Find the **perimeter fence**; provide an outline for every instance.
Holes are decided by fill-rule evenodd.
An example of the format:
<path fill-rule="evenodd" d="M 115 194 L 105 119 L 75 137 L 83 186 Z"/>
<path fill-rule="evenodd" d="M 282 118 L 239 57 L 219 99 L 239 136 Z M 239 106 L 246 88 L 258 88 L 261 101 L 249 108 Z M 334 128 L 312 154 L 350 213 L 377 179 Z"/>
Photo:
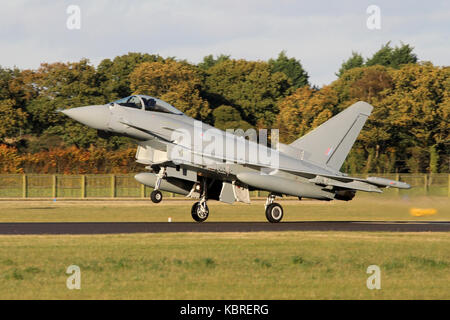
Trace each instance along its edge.
<path fill-rule="evenodd" d="M 7 174 L 5 175 L 0 175 L 0 198 L 73 198 L 85 199 L 104 198 L 147 198 L 153 189 L 145 186 L 136 181 L 133 174 L 99 175 L 101 174 L 72 175 L 30 174 Z M 383 174 L 353 175 L 354 176 L 364 178 L 368 176 L 376 176 L 403 181 L 411 185 L 412 189 L 407 190 L 391 188 L 384 189 L 382 195 L 374 194 L 377 196 L 384 196 L 388 197 L 403 196 L 411 197 L 420 196 L 433 196 L 450 197 L 450 174 L 444 173 L 437 174 Z M 252 191 L 250 195 L 254 197 L 267 197 L 267 192 L 261 191 Z M 184 196 L 163 192 L 166 197 L 171 197 L 184 198 Z M 361 192 L 357 195 L 365 194 L 369 197 L 368 193 Z"/>

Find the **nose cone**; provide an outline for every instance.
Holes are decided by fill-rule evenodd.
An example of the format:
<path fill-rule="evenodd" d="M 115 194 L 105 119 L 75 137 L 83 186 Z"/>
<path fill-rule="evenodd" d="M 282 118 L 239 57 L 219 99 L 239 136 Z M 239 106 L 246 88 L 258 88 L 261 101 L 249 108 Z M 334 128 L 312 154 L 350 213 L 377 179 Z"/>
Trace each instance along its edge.
<path fill-rule="evenodd" d="M 110 112 L 109 108 L 105 105 L 94 105 L 90 106 L 80 107 L 63 110 L 61 112 L 66 115 L 75 120 L 85 125 L 95 129 L 102 130 L 107 130 L 110 116 Z"/>

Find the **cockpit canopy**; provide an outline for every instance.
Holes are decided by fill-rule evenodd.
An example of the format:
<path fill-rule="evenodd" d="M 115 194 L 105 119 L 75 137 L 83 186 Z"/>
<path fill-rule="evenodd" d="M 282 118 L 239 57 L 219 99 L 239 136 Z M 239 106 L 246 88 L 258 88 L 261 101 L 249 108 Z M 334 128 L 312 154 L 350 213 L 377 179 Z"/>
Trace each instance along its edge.
<path fill-rule="evenodd" d="M 139 109 L 150 111 L 168 113 L 182 115 L 183 113 L 168 103 L 156 98 L 150 96 L 142 95 L 135 95 L 117 100 L 110 103 L 114 103 L 124 107 Z"/>

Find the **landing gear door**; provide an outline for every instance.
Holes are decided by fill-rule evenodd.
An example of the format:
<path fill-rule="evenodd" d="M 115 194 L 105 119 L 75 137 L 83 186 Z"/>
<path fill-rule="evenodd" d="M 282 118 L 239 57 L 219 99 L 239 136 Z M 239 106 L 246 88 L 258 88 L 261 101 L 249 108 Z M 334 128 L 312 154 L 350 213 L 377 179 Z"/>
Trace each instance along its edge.
<path fill-rule="evenodd" d="M 237 201 L 247 203 L 249 204 L 250 202 L 250 197 L 249 193 L 248 186 L 238 183 L 235 182 L 237 181 L 233 181 L 233 189 L 234 195 Z"/>
<path fill-rule="evenodd" d="M 233 189 L 233 185 L 231 183 L 227 182 L 223 182 L 222 189 L 219 198 L 220 201 L 223 202 L 230 204 L 234 203 L 236 200 Z"/>

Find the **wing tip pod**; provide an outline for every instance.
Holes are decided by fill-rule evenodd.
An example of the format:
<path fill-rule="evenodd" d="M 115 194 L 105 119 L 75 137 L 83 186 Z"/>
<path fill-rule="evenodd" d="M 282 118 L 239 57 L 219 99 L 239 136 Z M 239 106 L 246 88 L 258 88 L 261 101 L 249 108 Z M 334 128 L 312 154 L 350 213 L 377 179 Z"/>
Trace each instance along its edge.
<path fill-rule="evenodd" d="M 392 187 L 402 189 L 409 189 L 412 187 L 409 184 L 404 182 L 377 177 L 368 177 L 367 180 L 368 181 L 371 183 L 382 186 L 387 187 Z"/>

